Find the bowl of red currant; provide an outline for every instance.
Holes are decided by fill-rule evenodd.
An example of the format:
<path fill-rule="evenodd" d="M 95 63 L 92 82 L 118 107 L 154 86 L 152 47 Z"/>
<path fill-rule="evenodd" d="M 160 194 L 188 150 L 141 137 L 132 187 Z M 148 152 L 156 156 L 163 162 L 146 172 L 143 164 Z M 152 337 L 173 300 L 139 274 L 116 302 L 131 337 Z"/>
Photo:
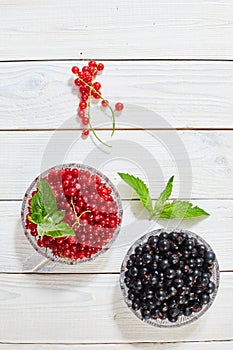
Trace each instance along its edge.
<path fill-rule="evenodd" d="M 187 230 L 175 230 L 171 231 L 163 229 L 159 229 L 148 233 L 137 240 L 129 249 L 122 263 L 120 278 L 120 284 L 124 300 L 131 311 L 141 320 L 153 326 L 170 328 L 184 325 L 193 322 L 203 315 L 211 306 L 216 296 L 219 285 L 219 280 L 220 276 L 218 263 L 215 254 L 209 244 L 201 237 Z"/>
<path fill-rule="evenodd" d="M 24 197 L 21 213 L 22 222 L 25 234 L 34 249 L 52 261 L 70 264 L 75 264 L 95 259 L 95 258 L 109 249 L 119 233 L 121 225 L 123 211 L 119 193 L 111 181 L 102 173 L 87 165 L 75 164 L 64 164 L 53 167 L 44 172 L 32 182 Z"/>

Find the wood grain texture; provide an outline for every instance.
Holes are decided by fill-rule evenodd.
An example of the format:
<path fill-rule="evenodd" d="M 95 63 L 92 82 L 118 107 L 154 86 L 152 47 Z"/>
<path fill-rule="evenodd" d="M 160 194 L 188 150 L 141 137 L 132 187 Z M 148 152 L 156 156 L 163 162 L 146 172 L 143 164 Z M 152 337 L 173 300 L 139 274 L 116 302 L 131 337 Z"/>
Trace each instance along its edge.
<path fill-rule="evenodd" d="M 95 343 L 148 342 L 179 341 L 184 340 L 188 341 L 221 340 L 232 340 L 233 304 L 232 290 L 233 286 L 233 273 L 222 273 L 220 289 L 216 300 L 206 315 L 196 322 L 185 327 L 185 333 L 183 327 L 171 330 L 155 328 L 142 323 L 129 311 L 122 300 L 120 292 L 118 275 L 4 275 L 0 275 L 1 294 L 0 305 L 1 310 L 0 329 L 0 338 L 2 342 L 49 343 Z"/>
<path fill-rule="evenodd" d="M 151 343 L 115 344 L 79 344 L 71 345 L 66 344 L 62 345 L 56 344 L 0 344 L 0 349 L 3 350 L 68 350 L 103 350 L 134 350 L 132 349 L 141 350 L 154 350 L 156 347 L 156 350 L 179 350 L 183 348 L 187 350 L 232 350 L 232 341 L 215 341 L 213 342 L 201 342 L 169 343 Z"/>
<path fill-rule="evenodd" d="M 27 188 L 34 178 L 44 170 L 58 164 L 70 162 L 78 162 L 90 165 L 104 172 L 114 183 L 118 187 L 121 197 L 127 199 L 136 198 L 129 186 L 125 185 L 116 173 L 119 171 L 128 172 L 145 180 L 149 185 L 152 196 L 158 196 L 170 176 L 175 175 L 173 196 L 183 198 L 233 198 L 233 167 L 232 156 L 233 152 L 232 131 L 219 132 L 209 131 L 202 132 L 190 131 L 124 131 L 116 132 L 111 141 L 108 131 L 98 131 L 101 138 L 113 145 L 112 149 L 94 143 L 92 138 L 85 140 L 80 139 L 80 131 L 75 131 L 37 132 L 0 132 L 0 142 L 1 156 L 0 161 L 1 175 L 4 180 L 0 184 L 0 199 L 22 199 Z"/>
<path fill-rule="evenodd" d="M 120 271 L 120 266 L 127 251 L 133 242 L 138 238 L 144 234 L 162 226 L 175 227 L 179 224 L 179 228 L 186 228 L 199 234 L 208 241 L 216 253 L 221 270 L 233 270 L 232 252 L 233 244 L 233 237 L 232 233 L 233 221 L 233 200 L 201 200 L 193 202 L 201 206 L 212 214 L 209 218 L 202 220 L 198 219 L 186 220 L 180 223 L 174 220 L 170 221 L 162 220 L 155 222 L 148 221 L 146 214 L 139 202 L 135 201 L 131 202 L 127 201 L 123 202 L 124 213 L 123 224 L 119 236 L 109 251 L 94 261 L 76 266 L 72 266 L 60 264 L 48 263 L 40 268 L 38 268 L 38 272 L 45 273 L 115 273 Z M 1 229 L 0 242 L 1 249 L 0 262 L 0 272 L 15 272 L 17 273 L 31 271 L 45 259 L 33 249 L 24 235 L 20 220 L 20 202 L 0 202 L 0 225 Z"/>
<path fill-rule="evenodd" d="M 121 116 L 117 118 L 117 128 L 124 128 L 224 128 L 233 128 L 233 62 L 165 62 L 161 61 L 155 62 L 113 62 L 107 61 L 105 65 L 106 69 L 98 79 L 103 86 L 102 94 L 112 102 L 123 101 L 125 105 L 125 109 Z M 42 62 L 0 63 L 0 129 L 14 129 L 79 128 L 80 124 L 76 117 L 77 97 L 77 92 L 73 85 L 73 76 L 70 70 L 71 66 L 77 62 L 67 61 L 68 62 Z M 97 106 L 93 110 L 93 116 L 96 126 L 111 128 L 111 122 L 102 111 Z M 78 62 L 81 67 L 87 62 Z"/>
<path fill-rule="evenodd" d="M 0 1 L 0 52 L 1 60 L 31 59 L 78 58 L 149 58 L 173 58 L 232 59 L 233 55 L 232 37 L 233 33 L 232 19 L 233 15 L 233 6 L 230 0 L 214 2 L 206 0 L 190 1 L 183 0 L 176 3 L 169 1 L 158 1 L 148 0 L 144 6 L 141 1 L 105 0 L 98 4 L 92 0 L 87 2 L 83 0 L 79 1 L 71 0 L 65 2 L 52 0 L 48 1 Z"/>

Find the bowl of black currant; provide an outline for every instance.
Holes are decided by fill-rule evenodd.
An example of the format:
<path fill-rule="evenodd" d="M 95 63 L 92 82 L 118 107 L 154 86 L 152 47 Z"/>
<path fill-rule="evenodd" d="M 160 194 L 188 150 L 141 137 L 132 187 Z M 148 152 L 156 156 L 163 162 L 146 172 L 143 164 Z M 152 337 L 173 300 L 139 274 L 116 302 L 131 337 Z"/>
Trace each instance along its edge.
<path fill-rule="evenodd" d="M 125 303 L 134 314 L 141 320 L 153 326 L 170 328 L 184 325 L 193 322 L 203 315 L 211 306 L 216 296 L 218 289 L 220 276 L 218 263 L 215 254 L 209 244 L 201 237 L 187 230 L 175 230 L 171 231 L 163 229 L 159 229 L 148 233 L 141 237 L 131 246 L 126 255 L 121 266 L 120 285 Z"/>

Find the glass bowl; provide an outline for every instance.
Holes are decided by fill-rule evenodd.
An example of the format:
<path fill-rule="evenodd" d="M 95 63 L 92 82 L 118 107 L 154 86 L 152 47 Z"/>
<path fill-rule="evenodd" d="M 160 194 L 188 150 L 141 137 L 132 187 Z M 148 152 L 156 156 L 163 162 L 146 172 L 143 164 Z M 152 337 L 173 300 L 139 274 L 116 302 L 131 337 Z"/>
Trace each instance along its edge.
<path fill-rule="evenodd" d="M 128 291 L 129 289 L 126 285 L 125 280 L 125 274 L 127 270 L 127 262 L 130 256 L 135 253 L 135 248 L 147 242 L 148 238 L 153 235 L 153 236 L 157 236 L 161 233 L 165 232 L 167 233 L 174 232 L 179 233 L 183 232 L 188 234 L 189 238 L 192 237 L 196 239 L 198 243 L 204 245 L 208 251 L 214 252 L 213 251 L 209 244 L 201 237 L 192 232 L 185 230 L 175 230 L 165 229 L 161 228 L 150 232 L 141 237 L 135 241 L 126 254 L 121 267 L 120 278 L 120 285 L 123 296 L 125 302 L 129 308 L 134 314 L 137 317 L 141 320 L 153 326 L 164 328 L 172 328 L 182 326 L 190 323 L 198 319 L 209 309 L 213 302 L 216 296 L 218 290 L 220 277 L 218 261 L 217 261 L 216 257 L 211 271 L 212 275 L 210 281 L 215 283 L 215 288 L 214 292 L 210 295 L 210 299 L 208 303 L 203 305 L 201 310 L 197 312 L 193 312 L 188 316 L 180 315 L 175 323 L 171 322 L 167 319 L 163 320 L 159 318 L 154 319 L 152 318 L 148 318 L 146 319 L 142 317 L 140 310 L 134 310 L 132 307 L 132 301 L 128 297 Z"/>
<path fill-rule="evenodd" d="M 22 203 L 21 216 L 23 228 L 26 236 L 35 250 L 51 261 L 69 264 L 76 264 L 92 260 L 109 249 L 118 235 L 120 230 L 123 212 L 122 205 L 118 191 L 110 180 L 102 173 L 96 169 L 83 164 L 72 163 L 59 165 L 53 167 L 40 174 L 32 183 L 26 192 Z M 42 241 L 37 233 L 37 225 L 28 222 L 28 217 L 30 214 L 30 203 L 32 196 L 37 192 L 37 185 L 40 178 L 44 178 L 50 185 L 55 196 L 58 210 L 65 210 L 65 216 L 63 220 L 75 231 L 75 237 L 69 237 L 51 238 L 45 235 Z M 79 169 L 74 174 L 72 178 L 66 176 L 71 174 L 72 169 Z M 73 187 L 76 190 L 69 196 L 69 186 Z M 72 225 L 70 221 L 76 219 L 79 215 L 79 221 Z M 72 182 L 72 186 L 68 185 Z"/>

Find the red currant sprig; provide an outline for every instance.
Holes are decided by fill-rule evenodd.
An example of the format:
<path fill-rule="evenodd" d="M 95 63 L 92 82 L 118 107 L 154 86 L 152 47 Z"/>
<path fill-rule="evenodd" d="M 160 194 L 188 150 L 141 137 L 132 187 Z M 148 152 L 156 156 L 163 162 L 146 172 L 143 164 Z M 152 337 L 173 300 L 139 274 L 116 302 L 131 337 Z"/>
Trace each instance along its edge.
<path fill-rule="evenodd" d="M 85 138 L 89 136 L 89 131 L 92 131 L 93 135 L 103 144 L 109 147 L 111 147 L 100 139 L 91 123 L 91 99 L 101 100 L 102 107 L 107 107 L 111 111 L 112 121 L 112 131 L 111 136 L 113 136 L 115 129 L 115 111 L 119 112 L 123 110 L 124 106 L 120 101 L 115 104 L 115 109 L 113 109 L 109 103 L 102 95 L 100 90 L 101 88 L 101 84 L 95 80 L 97 74 L 104 70 L 104 65 L 93 60 L 89 61 L 87 66 L 84 66 L 80 71 L 79 67 L 75 66 L 72 67 L 72 72 L 78 77 L 74 80 L 74 84 L 79 87 L 80 95 L 80 101 L 79 105 L 78 114 L 84 127 L 82 134 Z"/>

